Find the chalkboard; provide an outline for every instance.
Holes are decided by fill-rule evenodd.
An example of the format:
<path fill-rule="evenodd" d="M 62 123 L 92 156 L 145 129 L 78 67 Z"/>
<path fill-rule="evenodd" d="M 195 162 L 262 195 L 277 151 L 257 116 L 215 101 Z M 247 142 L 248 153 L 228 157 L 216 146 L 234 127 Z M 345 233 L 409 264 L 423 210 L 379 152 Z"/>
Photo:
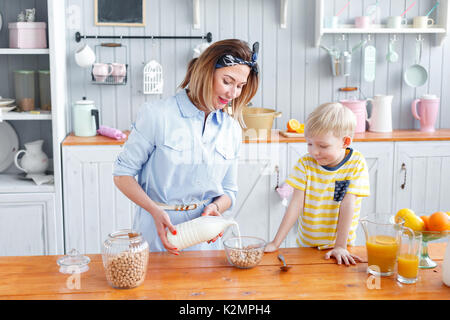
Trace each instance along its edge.
<path fill-rule="evenodd" d="M 95 0 L 95 24 L 101 26 L 145 26 L 145 0 Z"/>

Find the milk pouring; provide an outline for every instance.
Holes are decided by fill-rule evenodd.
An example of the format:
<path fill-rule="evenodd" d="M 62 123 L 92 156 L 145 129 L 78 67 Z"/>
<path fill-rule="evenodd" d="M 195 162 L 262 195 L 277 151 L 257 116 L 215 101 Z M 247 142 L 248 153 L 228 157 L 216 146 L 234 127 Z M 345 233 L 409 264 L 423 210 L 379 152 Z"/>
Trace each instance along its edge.
<path fill-rule="evenodd" d="M 201 217 L 176 225 L 177 234 L 173 235 L 170 231 L 167 231 L 167 238 L 170 243 L 179 250 L 210 240 L 216 237 L 228 227 L 232 225 L 238 226 L 237 222 L 217 216 L 201 216 Z"/>

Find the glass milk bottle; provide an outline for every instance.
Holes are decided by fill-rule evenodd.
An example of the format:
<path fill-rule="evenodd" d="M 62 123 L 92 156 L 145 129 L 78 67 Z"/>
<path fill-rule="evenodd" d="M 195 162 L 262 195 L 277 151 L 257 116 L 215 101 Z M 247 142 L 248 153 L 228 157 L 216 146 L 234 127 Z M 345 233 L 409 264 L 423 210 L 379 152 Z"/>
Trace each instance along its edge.
<path fill-rule="evenodd" d="M 228 227 L 232 225 L 238 225 L 235 221 L 216 216 L 201 216 L 201 217 L 176 225 L 177 234 L 173 235 L 170 231 L 167 231 L 167 238 L 170 243 L 179 250 L 210 240 L 216 237 Z"/>

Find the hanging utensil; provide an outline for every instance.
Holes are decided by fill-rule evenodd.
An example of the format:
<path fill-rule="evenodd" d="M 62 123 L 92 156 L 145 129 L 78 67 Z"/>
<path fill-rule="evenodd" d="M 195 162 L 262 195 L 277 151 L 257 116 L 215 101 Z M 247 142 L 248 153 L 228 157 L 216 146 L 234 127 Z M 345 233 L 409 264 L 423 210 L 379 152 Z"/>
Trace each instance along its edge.
<path fill-rule="evenodd" d="M 395 41 L 395 36 L 394 34 L 394 39 L 390 39 L 388 52 L 386 58 L 387 61 L 391 63 L 393 63 L 397 62 L 399 57 L 397 53 L 395 52 L 393 47 L 396 40 Z"/>
<path fill-rule="evenodd" d="M 427 82 L 428 78 L 428 73 L 426 69 L 421 65 L 420 65 L 422 53 L 423 45 L 423 41 L 420 35 L 416 42 L 416 62 L 405 70 L 404 75 L 404 80 L 406 84 L 412 87 L 418 87 L 422 86 Z"/>
<path fill-rule="evenodd" d="M 364 52 L 364 77 L 365 81 L 369 82 L 373 82 L 375 80 L 376 62 L 376 48 L 372 45 L 370 44 L 365 47 Z M 370 35 L 368 35 L 369 39 L 370 42 Z"/>

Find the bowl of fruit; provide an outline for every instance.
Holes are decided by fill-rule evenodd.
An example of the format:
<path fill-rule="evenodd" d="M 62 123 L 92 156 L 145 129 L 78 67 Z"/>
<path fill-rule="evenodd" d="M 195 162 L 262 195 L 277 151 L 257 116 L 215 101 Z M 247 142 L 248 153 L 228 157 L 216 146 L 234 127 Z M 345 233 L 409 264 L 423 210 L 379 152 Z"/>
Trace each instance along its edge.
<path fill-rule="evenodd" d="M 412 209 L 405 208 L 400 210 L 399 210 L 395 216 L 395 220 L 401 218 L 405 220 L 404 226 L 411 228 L 414 232 L 422 234 L 422 243 L 421 258 L 418 267 L 426 269 L 437 267 L 437 263 L 430 258 L 428 254 L 428 242 L 442 239 L 450 235 L 450 212 L 439 211 L 427 216 L 417 216 Z"/>

